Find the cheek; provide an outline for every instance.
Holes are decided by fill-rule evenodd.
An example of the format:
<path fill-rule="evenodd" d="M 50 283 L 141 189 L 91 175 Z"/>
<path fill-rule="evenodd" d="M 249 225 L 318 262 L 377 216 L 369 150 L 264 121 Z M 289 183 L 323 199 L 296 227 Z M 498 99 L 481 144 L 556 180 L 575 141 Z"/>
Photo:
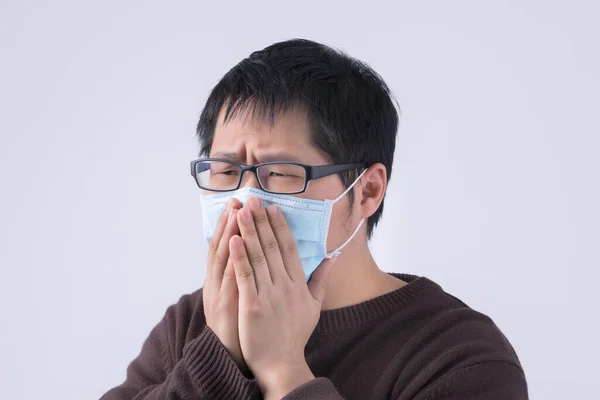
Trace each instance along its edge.
<path fill-rule="evenodd" d="M 327 250 L 331 251 L 339 246 L 346 241 L 353 231 L 355 227 L 352 217 L 349 200 L 346 196 L 334 204 L 330 221 L 329 230 L 327 240 Z"/>
<path fill-rule="evenodd" d="M 336 248 L 340 245 L 345 242 L 355 227 L 351 218 L 350 202 L 348 196 L 346 195 L 333 205 L 332 214 L 330 220 L 327 238 L 327 250 L 330 251 Z M 320 200 L 327 199 L 334 200 L 345 190 L 340 180 L 337 176 L 331 176 L 316 180 L 311 182 L 307 191 L 301 197 Z"/>
<path fill-rule="evenodd" d="M 328 176 L 323 178 L 317 179 L 310 182 L 306 191 L 298 196 L 304 198 L 317 200 L 330 199 L 332 200 L 338 197 L 344 190 L 341 182 L 337 176 Z M 334 209 L 343 200 L 341 199 L 335 204 Z"/>

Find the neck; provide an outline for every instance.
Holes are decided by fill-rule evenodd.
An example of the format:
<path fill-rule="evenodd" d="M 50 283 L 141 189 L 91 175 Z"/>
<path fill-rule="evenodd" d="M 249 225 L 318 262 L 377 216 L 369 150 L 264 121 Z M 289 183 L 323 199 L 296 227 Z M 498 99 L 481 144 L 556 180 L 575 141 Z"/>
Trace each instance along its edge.
<path fill-rule="evenodd" d="M 332 269 L 327 292 L 322 307 L 323 311 L 345 307 L 361 303 L 392 291 L 404 286 L 404 282 L 380 270 L 368 249 L 366 238 L 361 240 L 357 237 L 348 244 L 342 251 Z"/>

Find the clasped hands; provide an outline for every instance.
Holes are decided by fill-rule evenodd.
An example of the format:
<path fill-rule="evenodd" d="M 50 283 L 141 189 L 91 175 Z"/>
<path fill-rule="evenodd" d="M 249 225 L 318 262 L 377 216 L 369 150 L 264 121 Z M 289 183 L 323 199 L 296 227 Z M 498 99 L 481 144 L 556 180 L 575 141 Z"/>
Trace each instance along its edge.
<path fill-rule="evenodd" d="M 335 259 L 326 259 L 313 274 L 311 280 L 307 284 L 293 236 L 280 210 L 274 205 L 265 208 L 258 197 L 251 197 L 244 208 L 237 199 L 231 199 L 224 208 L 209 245 L 206 279 L 203 288 L 204 310 L 208 327 L 212 329 L 241 369 L 245 372 L 249 369 L 255 377 L 265 399 L 280 399 L 295 388 L 315 378 L 304 358 L 304 348 L 318 322 L 329 279 L 330 272 Z"/>

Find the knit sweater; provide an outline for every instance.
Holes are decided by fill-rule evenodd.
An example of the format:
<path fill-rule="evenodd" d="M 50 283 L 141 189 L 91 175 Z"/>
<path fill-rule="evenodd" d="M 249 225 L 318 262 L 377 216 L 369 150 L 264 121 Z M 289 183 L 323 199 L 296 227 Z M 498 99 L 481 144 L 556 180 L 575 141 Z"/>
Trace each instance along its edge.
<path fill-rule="evenodd" d="M 439 285 L 424 277 L 389 273 L 408 283 L 399 289 L 356 305 L 322 312 L 318 323 L 305 348 L 305 359 L 316 378 L 285 395 L 284 400 L 340 400 L 344 399 L 403 400 L 501 399 L 523 400 L 528 398 L 525 376 L 517 356 L 509 342 L 489 317 L 475 311 L 459 300 L 443 291 Z M 212 330 L 206 325 L 201 290 L 185 295 L 175 304 L 169 307 L 163 319 L 152 329 L 139 354 L 128 366 L 126 380 L 105 394 L 100 400 L 131 400 L 179 399 L 183 400 L 262 399 L 256 380 L 243 374 Z"/>

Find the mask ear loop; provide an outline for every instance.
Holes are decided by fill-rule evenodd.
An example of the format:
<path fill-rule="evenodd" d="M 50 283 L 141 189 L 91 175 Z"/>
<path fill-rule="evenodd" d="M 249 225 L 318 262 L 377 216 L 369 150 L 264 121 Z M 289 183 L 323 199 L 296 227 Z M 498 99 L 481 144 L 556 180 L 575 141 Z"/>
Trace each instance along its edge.
<path fill-rule="evenodd" d="M 335 203 L 350 191 L 354 186 L 366 172 L 367 170 L 367 168 L 365 168 L 365 169 L 356 179 L 351 185 L 334 200 L 333 199 L 333 203 Z"/>
<path fill-rule="evenodd" d="M 350 236 L 344 243 L 334 250 L 332 252 L 326 253 L 327 258 L 331 258 L 337 256 L 341 254 L 340 250 L 342 249 L 352 240 L 359 230 L 365 219 L 363 217 L 353 232 Z M 342 193 L 332 202 L 332 206 L 340 199 L 349 192 L 365 173 L 367 170 L 366 168 L 347 189 Z"/>
<path fill-rule="evenodd" d="M 331 258 L 335 256 L 339 256 L 342 252 L 340 250 L 344 248 L 354 237 L 358 232 L 365 219 L 363 217 L 359 223 L 354 231 L 350 236 L 343 244 L 333 251 L 327 254 L 327 258 Z"/>

